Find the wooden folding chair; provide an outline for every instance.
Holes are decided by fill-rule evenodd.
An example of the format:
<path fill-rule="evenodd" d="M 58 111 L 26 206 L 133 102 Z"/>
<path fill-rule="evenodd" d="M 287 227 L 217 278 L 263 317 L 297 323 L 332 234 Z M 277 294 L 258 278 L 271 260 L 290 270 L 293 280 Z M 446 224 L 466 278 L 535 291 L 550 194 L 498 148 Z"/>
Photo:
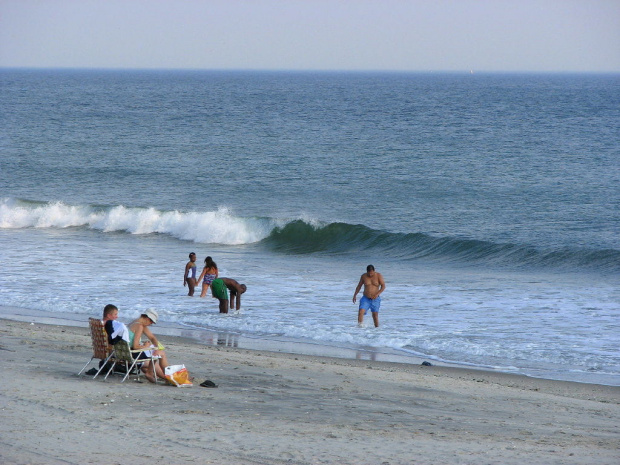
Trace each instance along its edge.
<path fill-rule="evenodd" d="M 109 361 L 113 361 L 115 351 L 113 347 L 109 345 L 104 326 L 100 319 L 93 318 L 89 318 L 89 324 L 93 349 L 93 354 L 91 358 L 78 373 L 78 377 L 84 370 L 94 359 L 98 359 L 102 361 L 97 372 L 93 377 L 94 380 L 98 376 Z"/>

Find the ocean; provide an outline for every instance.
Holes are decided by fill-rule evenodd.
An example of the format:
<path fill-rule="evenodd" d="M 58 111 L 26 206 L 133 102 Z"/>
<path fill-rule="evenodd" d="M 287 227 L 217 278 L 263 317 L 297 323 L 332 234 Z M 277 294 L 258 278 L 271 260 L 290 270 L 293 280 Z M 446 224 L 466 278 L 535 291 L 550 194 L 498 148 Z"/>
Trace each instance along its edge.
<path fill-rule="evenodd" d="M 0 308 L 83 320 L 100 314 L 104 304 L 115 303 L 127 322 L 149 307 L 157 310 L 164 324 L 258 341 L 271 341 L 301 352 L 310 347 L 371 358 L 387 356 L 550 378 L 620 386 L 620 75 L 494 74 L 65 70 L 4 70 L 0 71 Z M 218 263 L 220 274 L 247 284 L 240 311 L 222 315 L 214 298 L 187 297 L 182 274 L 190 252 L 197 252 L 199 266 L 208 254 Z M 368 315 L 360 328 L 352 294 L 367 264 L 373 264 L 387 281 L 377 329 Z"/>

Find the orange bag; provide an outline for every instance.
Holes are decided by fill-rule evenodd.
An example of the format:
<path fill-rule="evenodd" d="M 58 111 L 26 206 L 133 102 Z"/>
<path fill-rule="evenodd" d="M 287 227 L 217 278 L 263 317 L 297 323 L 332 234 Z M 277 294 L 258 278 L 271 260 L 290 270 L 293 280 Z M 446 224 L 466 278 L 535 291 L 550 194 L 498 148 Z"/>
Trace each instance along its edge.
<path fill-rule="evenodd" d="M 192 382 L 189 379 L 189 373 L 184 365 L 171 365 L 166 367 L 164 372 L 166 380 L 169 384 L 179 387 L 189 387 L 193 386 Z"/>

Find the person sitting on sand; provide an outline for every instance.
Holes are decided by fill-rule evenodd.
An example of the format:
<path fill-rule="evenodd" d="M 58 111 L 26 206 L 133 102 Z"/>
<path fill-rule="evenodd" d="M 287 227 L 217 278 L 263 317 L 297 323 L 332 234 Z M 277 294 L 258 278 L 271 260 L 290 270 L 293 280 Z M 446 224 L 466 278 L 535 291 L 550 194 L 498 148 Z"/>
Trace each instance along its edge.
<path fill-rule="evenodd" d="M 213 281 L 211 285 L 213 297 L 219 299 L 219 309 L 220 313 L 228 313 L 229 307 L 232 308 L 234 300 L 236 310 L 240 310 L 241 300 L 241 294 L 245 293 L 247 289 L 246 284 L 239 284 L 236 280 L 229 278 L 218 278 Z M 230 291 L 230 305 L 229 302 L 228 291 Z"/>
<path fill-rule="evenodd" d="M 205 297 L 208 290 L 214 279 L 218 278 L 218 268 L 216 263 L 212 259 L 212 257 L 208 256 L 204 260 L 205 265 L 199 277 L 196 282 L 199 283 L 202 281 L 202 289 L 200 297 Z"/>
<path fill-rule="evenodd" d="M 130 348 L 135 349 L 150 349 L 141 354 L 139 358 L 145 358 L 157 354 L 160 358 L 156 361 L 155 370 L 157 376 L 163 379 L 165 378 L 164 373 L 165 368 L 168 364 L 167 358 L 164 350 L 157 348 L 161 346 L 154 334 L 150 331 L 149 326 L 156 323 L 158 319 L 158 314 L 155 310 L 149 309 L 138 318 L 131 323 L 128 328 L 129 330 Z M 155 382 L 149 360 L 142 365 L 142 370 L 149 381 Z M 144 335 L 148 340 L 142 343 L 140 338 Z"/>

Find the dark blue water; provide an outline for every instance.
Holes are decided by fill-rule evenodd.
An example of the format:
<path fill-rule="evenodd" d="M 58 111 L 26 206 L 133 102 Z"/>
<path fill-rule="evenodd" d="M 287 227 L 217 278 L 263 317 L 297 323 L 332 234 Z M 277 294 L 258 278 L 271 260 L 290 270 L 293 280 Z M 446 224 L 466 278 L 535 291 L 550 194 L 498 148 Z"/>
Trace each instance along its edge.
<path fill-rule="evenodd" d="M 618 373 L 618 278 L 620 274 L 620 75 L 443 75 L 427 74 L 57 71 L 0 70 L 0 92 L 0 243 L 3 247 L 0 304 L 28 303 L 39 309 L 57 311 L 58 306 L 86 314 L 112 294 L 131 314 L 146 306 L 170 308 L 169 320 L 241 332 L 315 338 L 318 342 L 396 348 L 445 360 L 564 378 Z M 187 304 L 174 269 L 182 268 L 189 249 L 216 256 L 228 274 L 243 278 L 261 293 L 248 294 L 248 311 L 235 319 L 222 320 L 211 314 L 210 302 Z M 361 272 L 370 261 L 383 271 L 389 284 L 381 333 L 356 329 L 351 295 Z M 41 264 L 35 258 L 25 266 L 19 259 L 35 251 L 55 266 L 48 280 L 29 290 L 17 285 Z M 158 285 L 138 292 L 122 281 L 134 277 L 138 266 Z M 113 288 L 91 278 L 115 265 L 118 280 Z M 74 271 L 89 277 L 80 289 L 65 292 Z M 150 258 L 128 260 L 123 252 L 143 251 Z"/>

